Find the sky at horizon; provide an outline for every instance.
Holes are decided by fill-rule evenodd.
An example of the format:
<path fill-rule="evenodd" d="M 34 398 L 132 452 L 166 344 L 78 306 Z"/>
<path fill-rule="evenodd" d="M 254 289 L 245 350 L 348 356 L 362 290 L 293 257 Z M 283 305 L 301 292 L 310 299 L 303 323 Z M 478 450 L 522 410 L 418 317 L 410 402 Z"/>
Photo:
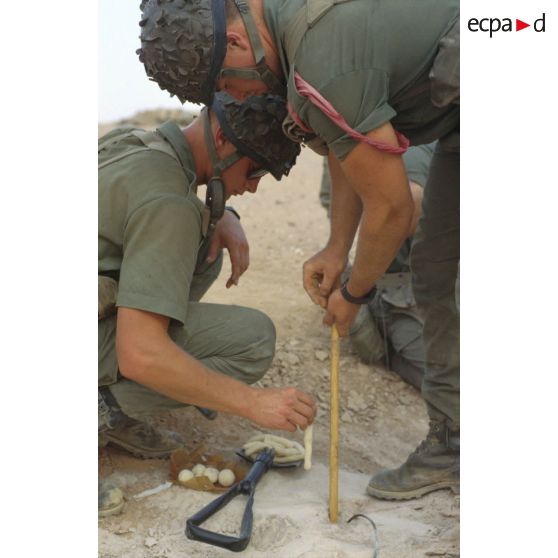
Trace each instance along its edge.
<path fill-rule="evenodd" d="M 182 108 L 198 111 L 200 107 L 186 102 L 184 106 L 175 98 L 171 98 L 169 93 L 160 89 L 157 84 L 148 79 L 135 51 L 140 47 L 139 36 L 140 0 L 99 0 L 98 7 L 98 122 L 107 122 L 131 116 L 141 110 L 164 108 Z"/>

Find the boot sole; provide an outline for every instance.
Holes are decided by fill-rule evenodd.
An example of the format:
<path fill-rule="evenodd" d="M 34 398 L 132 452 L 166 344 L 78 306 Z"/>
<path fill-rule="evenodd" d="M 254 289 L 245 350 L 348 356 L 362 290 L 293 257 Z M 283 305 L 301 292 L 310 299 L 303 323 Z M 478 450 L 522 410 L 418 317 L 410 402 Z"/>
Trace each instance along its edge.
<path fill-rule="evenodd" d="M 154 451 L 139 449 L 136 447 L 126 444 L 119 440 L 115 439 L 111 439 L 110 435 L 105 434 L 106 444 L 117 447 L 126 451 L 137 457 L 144 459 L 157 458 L 169 458 L 170 455 L 175 448 L 169 450 L 159 451 Z"/>
<path fill-rule="evenodd" d="M 368 485 L 367 490 L 368 494 L 379 499 L 388 500 L 409 500 L 419 498 L 431 492 L 443 489 L 450 489 L 453 493 L 458 495 L 460 492 L 460 487 L 459 483 L 444 482 L 440 482 L 413 490 L 398 492 L 387 491 L 376 489 Z"/>

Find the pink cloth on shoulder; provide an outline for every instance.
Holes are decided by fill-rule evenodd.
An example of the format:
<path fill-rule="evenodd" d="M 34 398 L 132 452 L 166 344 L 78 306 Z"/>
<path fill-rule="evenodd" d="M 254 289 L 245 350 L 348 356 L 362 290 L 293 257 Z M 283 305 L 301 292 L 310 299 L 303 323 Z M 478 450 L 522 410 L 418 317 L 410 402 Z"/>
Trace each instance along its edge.
<path fill-rule="evenodd" d="M 350 127 L 341 114 L 337 112 L 330 102 L 326 99 L 312 86 L 307 82 L 295 71 L 294 79 L 296 88 L 298 93 L 306 98 L 333 122 L 351 137 L 358 141 L 363 142 L 382 151 L 395 154 L 402 154 L 406 152 L 410 144 L 409 140 L 402 134 L 394 130 L 400 147 L 395 147 L 386 143 L 375 141 L 360 133 Z M 310 133 L 314 132 L 303 124 L 301 120 L 289 102 L 288 107 L 289 113 L 297 125 L 304 131 Z"/>

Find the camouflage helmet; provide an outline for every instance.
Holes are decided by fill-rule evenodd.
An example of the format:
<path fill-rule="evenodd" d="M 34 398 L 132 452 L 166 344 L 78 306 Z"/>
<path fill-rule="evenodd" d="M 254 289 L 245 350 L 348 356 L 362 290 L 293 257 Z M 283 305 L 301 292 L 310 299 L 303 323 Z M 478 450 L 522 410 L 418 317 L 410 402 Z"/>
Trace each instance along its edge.
<path fill-rule="evenodd" d="M 212 109 L 216 115 L 223 133 L 242 155 L 247 156 L 269 172 L 278 180 L 287 175 L 294 164 L 300 151 L 300 145 L 286 137 L 283 132 L 282 124 L 287 114 L 286 101 L 281 97 L 270 93 L 256 96 L 251 96 L 242 101 L 238 101 L 224 91 L 215 94 Z"/>
<path fill-rule="evenodd" d="M 158 83 L 160 88 L 168 91 L 183 103 L 188 102 L 210 104 L 226 51 L 226 29 L 224 0 L 142 0 L 140 7 L 142 11 L 142 18 L 139 24 L 141 28 L 141 48 L 136 51 L 150 79 Z"/>
<path fill-rule="evenodd" d="M 286 97 L 286 88 L 267 66 L 263 47 L 248 5 L 245 0 L 233 0 L 245 27 L 256 62 L 255 68 L 222 68 L 227 46 L 225 0 L 142 0 L 140 7 L 142 13 L 140 38 L 142 47 L 136 51 L 150 79 L 158 83 L 159 87 L 177 96 L 182 103 L 186 101 L 211 105 L 218 80 L 226 76 L 263 81 L 272 92 Z"/>

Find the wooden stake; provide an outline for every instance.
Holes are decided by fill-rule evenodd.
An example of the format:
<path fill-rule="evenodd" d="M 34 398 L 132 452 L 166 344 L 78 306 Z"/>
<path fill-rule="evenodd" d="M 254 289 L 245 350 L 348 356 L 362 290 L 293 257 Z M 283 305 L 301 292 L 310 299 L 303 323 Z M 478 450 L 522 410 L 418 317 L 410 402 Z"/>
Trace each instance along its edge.
<path fill-rule="evenodd" d="M 339 334 L 334 324 L 331 330 L 331 365 L 330 388 L 330 444 L 329 467 L 330 479 L 329 502 L 329 519 L 331 523 L 336 523 L 338 515 L 338 440 L 339 418 Z"/>

